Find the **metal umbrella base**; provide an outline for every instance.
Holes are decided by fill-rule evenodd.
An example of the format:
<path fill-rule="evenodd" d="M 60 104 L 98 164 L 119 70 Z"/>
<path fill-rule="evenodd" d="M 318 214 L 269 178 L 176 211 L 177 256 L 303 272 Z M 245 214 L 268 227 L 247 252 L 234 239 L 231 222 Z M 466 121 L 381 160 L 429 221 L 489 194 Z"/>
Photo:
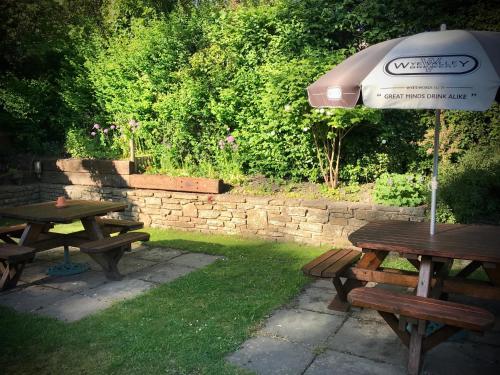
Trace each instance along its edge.
<path fill-rule="evenodd" d="M 71 260 L 68 247 L 66 245 L 64 248 L 64 261 L 61 263 L 51 267 L 47 270 L 47 274 L 51 276 L 68 276 L 77 274 L 82 273 L 86 271 L 90 268 L 89 264 L 85 263 L 75 263 L 71 262 Z"/>

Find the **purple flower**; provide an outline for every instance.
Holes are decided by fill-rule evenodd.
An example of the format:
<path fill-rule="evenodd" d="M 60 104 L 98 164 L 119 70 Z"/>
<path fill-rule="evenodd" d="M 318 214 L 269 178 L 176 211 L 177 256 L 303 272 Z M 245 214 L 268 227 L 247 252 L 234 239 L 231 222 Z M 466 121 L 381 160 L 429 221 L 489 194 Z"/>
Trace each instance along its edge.
<path fill-rule="evenodd" d="M 93 125 L 93 129 L 99 129 L 100 127 L 100 125 L 96 123 Z"/>
<path fill-rule="evenodd" d="M 224 140 L 220 140 L 218 143 L 218 145 L 220 149 L 224 149 L 225 145 L 225 144 Z"/>
<path fill-rule="evenodd" d="M 133 127 L 138 127 L 139 125 L 139 123 L 133 119 L 131 119 L 130 121 L 129 119 L 128 125 L 129 123 L 130 127 L 135 128 Z"/>
<path fill-rule="evenodd" d="M 229 135 L 226 139 L 227 142 L 229 143 L 233 143 L 235 142 L 235 138 L 231 135 Z"/>
<path fill-rule="evenodd" d="M 93 138 L 96 134 L 97 133 L 93 131 L 90 133 Z"/>
<path fill-rule="evenodd" d="M 116 127 L 113 123 L 110 127 L 111 131 L 112 130 L 116 129 Z"/>
<path fill-rule="evenodd" d="M 102 131 L 106 134 L 107 134 L 109 130 L 109 129 L 106 128 Z"/>

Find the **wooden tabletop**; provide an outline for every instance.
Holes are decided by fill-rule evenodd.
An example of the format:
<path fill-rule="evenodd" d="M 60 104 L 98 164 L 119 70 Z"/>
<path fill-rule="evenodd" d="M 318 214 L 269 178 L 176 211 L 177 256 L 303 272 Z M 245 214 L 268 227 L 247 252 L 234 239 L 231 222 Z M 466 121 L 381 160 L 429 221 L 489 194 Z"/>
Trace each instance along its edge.
<path fill-rule="evenodd" d="M 111 212 L 124 210 L 127 206 L 127 203 L 121 202 L 96 201 L 80 200 L 66 200 L 67 206 L 63 208 L 57 208 L 54 201 L 7 208 L 0 208 L 0 216 L 7 218 L 18 219 L 29 222 L 46 223 L 52 222 L 59 223 L 66 223 L 86 217 L 101 216 Z"/>
<path fill-rule="evenodd" d="M 439 257 L 481 261 L 485 262 L 500 263 L 500 226 L 484 225 L 440 224 L 436 225 L 436 232 L 434 236 L 429 235 L 429 223 L 425 222 L 389 221 L 375 221 L 368 224 L 352 233 L 348 238 L 354 245 L 365 249 L 393 251 L 403 254 L 425 255 Z"/>

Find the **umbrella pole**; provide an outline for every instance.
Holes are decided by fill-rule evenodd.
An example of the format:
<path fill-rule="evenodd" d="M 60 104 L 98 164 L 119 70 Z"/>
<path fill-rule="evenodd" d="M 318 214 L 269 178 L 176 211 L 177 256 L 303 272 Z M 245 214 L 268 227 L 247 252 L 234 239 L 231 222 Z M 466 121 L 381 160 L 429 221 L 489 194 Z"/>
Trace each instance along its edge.
<path fill-rule="evenodd" d="M 435 234 L 436 209 L 436 205 L 438 184 L 437 178 L 438 174 L 439 148 L 440 122 L 441 109 L 437 109 L 435 115 L 435 123 L 434 140 L 433 163 L 433 171 L 431 183 L 432 194 L 431 197 L 431 217 L 430 234 L 431 236 Z"/>

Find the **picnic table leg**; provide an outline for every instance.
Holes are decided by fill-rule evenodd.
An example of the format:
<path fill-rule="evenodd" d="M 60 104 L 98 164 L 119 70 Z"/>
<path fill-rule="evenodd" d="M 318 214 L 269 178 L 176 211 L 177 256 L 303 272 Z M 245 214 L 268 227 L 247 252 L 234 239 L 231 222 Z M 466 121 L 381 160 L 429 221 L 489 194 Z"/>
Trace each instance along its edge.
<path fill-rule="evenodd" d="M 500 264 L 496 264 L 486 263 L 487 264 L 483 264 L 483 268 L 487 274 L 492 284 L 496 286 L 500 286 Z"/>
<path fill-rule="evenodd" d="M 88 253 L 91 258 L 102 267 L 103 271 L 108 279 L 115 280 L 121 280 L 123 277 L 116 266 L 123 255 L 125 248 L 121 246 L 111 252 L 103 254 L 98 253 L 94 254 Z M 88 217 L 80 219 L 90 240 L 95 240 L 102 239 L 110 236 L 107 234 L 105 235 L 101 229 L 101 226 L 97 222 L 95 217 Z"/>
<path fill-rule="evenodd" d="M 40 234 L 46 228 L 46 224 L 32 223 L 28 223 L 26 227 L 23 232 L 19 241 L 19 245 L 23 245 L 28 246 L 37 240 Z"/>
<path fill-rule="evenodd" d="M 409 375 L 418 375 L 420 370 L 422 349 L 422 345 L 425 334 L 426 321 L 420 319 L 417 324 L 412 326 L 409 347 L 409 352 L 408 371 Z M 432 258 L 428 256 L 423 256 L 420 263 L 419 278 L 416 296 L 428 297 L 430 291 L 433 268 Z"/>
<path fill-rule="evenodd" d="M 332 278 L 332 281 L 338 293 L 328 306 L 328 309 L 339 311 L 346 311 L 351 307 L 346 297 L 349 292 L 354 288 L 362 286 L 366 284 L 366 282 L 352 279 L 349 279 L 342 285 L 340 278 Z M 357 263 L 354 267 L 372 270 L 378 269 L 388 254 L 388 252 L 382 251 L 372 251 L 364 254 L 362 258 Z"/>

